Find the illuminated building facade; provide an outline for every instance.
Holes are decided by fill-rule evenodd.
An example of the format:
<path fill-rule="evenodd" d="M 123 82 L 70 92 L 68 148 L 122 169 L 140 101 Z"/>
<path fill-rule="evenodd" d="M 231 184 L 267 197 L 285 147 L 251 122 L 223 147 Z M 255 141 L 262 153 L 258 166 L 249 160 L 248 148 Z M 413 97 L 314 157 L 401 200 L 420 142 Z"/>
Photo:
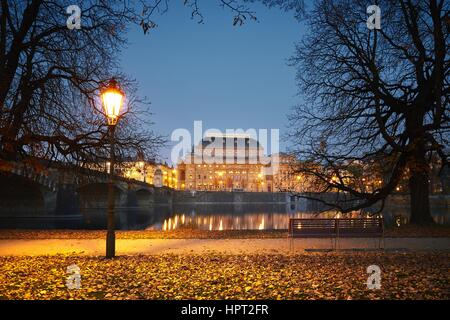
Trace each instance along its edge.
<path fill-rule="evenodd" d="M 166 187 L 170 188 L 177 189 L 178 183 L 177 170 L 174 168 L 164 163 L 159 163 L 143 161 L 137 161 L 124 164 L 122 171 L 122 175 L 127 178 L 151 184 L 157 187 Z"/>
<path fill-rule="evenodd" d="M 245 135 L 218 135 L 205 137 L 183 161 L 178 164 L 178 188 L 182 190 L 211 191 L 234 191 L 257 192 L 274 192 L 295 191 L 300 192 L 309 185 L 306 180 L 293 172 L 295 161 L 294 157 L 284 153 L 280 153 L 265 157 L 263 147 L 254 139 Z"/>
<path fill-rule="evenodd" d="M 251 192 L 272 191 L 267 185 L 264 172 L 265 164 L 263 163 L 264 155 L 264 151 L 259 142 L 246 135 L 218 135 L 205 137 L 183 161 L 178 164 L 179 188 L 183 190 L 214 191 L 244 191 Z"/>
<path fill-rule="evenodd" d="M 135 160 L 129 159 L 116 164 L 115 173 L 126 178 L 143 182 L 160 187 L 165 187 L 177 189 L 178 184 L 178 177 L 176 169 L 164 163 L 158 163 L 154 161 Z M 109 163 L 107 162 L 100 171 L 109 172 Z M 93 169 L 99 170 L 98 166 L 90 166 Z"/>

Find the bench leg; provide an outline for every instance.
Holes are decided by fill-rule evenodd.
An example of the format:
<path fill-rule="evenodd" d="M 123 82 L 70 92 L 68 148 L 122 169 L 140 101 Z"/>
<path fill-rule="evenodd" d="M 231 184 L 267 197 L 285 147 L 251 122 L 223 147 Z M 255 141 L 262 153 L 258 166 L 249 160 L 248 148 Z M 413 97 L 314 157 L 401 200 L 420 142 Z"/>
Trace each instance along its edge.
<path fill-rule="evenodd" d="M 292 244 L 293 237 L 289 237 L 288 239 L 289 245 L 289 253 L 292 253 L 293 242 Z"/>
<path fill-rule="evenodd" d="M 385 241 L 384 234 L 381 238 L 380 236 L 380 250 L 385 250 L 386 246 L 385 245 Z"/>

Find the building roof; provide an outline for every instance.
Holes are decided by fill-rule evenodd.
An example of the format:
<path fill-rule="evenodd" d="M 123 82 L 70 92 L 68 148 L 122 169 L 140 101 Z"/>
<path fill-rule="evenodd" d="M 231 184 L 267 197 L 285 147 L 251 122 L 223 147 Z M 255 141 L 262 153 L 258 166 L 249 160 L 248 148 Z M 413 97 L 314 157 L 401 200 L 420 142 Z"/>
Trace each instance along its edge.
<path fill-rule="evenodd" d="M 231 146 L 239 148 L 242 147 L 248 148 L 252 147 L 262 149 L 262 147 L 258 141 L 250 137 L 246 136 L 208 136 L 202 139 L 201 144 L 202 148 L 205 148 L 213 143 L 220 144 L 225 148 Z"/>

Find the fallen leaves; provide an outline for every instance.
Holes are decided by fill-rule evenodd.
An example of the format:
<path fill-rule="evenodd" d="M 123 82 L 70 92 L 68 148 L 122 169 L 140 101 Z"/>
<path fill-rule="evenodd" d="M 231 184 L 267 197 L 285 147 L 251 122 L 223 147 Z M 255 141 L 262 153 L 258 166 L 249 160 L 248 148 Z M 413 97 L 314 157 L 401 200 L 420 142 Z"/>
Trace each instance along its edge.
<path fill-rule="evenodd" d="M 99 257 L 83 257 L 68 255 L 25 257 L 0 257 L 0 298 L 5 299 L 450 299 L 449 253 L 370 253 L 311 253 L 299 255 L 227 255 L 223 254 L 185 255 L 125 256 L 110 260 Z M 382 290 L 368 290 L 366 284 L 367 276 L 366 267 L 373 264 L 379 265 L 382 269 L 381 280 Z M 81 271 L 81 288 L 77 290 L 70 290 L 65 286 L 67 265 L 77 264 Z"/>

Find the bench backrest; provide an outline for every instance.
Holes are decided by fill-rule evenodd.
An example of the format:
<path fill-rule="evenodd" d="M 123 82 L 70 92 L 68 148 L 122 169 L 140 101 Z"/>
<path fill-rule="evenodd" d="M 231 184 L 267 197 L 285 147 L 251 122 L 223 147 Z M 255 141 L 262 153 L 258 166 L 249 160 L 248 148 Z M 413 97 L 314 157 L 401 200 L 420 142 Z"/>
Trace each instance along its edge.
<path fill-rule="evenodd" d="M 381 236 L 383 233 L 383 218 L 366 218 L 352 219 L 344 218 L 342 219 L 338 219 L 338 237 L 360 237 Z"/>
<path fill-rule="evenodd" d="M 337 224 L 336 219 L 290 219 L 289 228 L 289 235 L 299 237 L 329 237 L 337 235 Z"/>
<path fill-rule="evenodd" d="M 366 237 L 381 236 L 383 233 L 383 218 L 362 218 L 350 219 L 346 218 L 338 219 L 309 219 L 291 218 L 289 222 L 289 235 L 292 237 L 332 237 L 336 236 L 343 237 Z"/>

